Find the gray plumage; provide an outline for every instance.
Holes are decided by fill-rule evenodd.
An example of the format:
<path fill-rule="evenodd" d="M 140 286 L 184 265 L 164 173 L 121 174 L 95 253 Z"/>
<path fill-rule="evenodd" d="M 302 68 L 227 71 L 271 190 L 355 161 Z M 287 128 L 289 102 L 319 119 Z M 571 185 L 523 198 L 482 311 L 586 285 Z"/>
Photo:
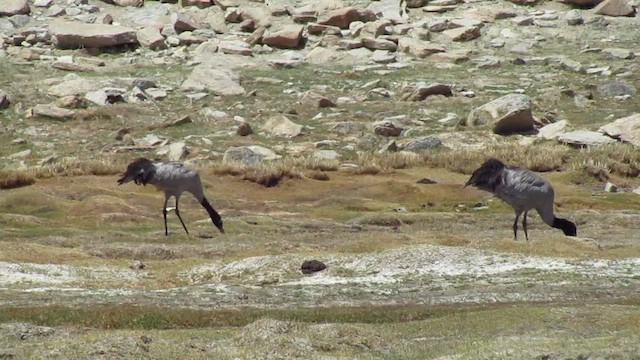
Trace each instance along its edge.
<path fill-rule="evenodd" d="M 513 227 L 515 240 L 517 237 L 518 219 L 524 213 L 522 224 L 526 238 L 528 241 L 527 222 L 528 210 L 535 209 L 546 224 L 552 227 L 560 229 L 568 236 L 577 236 L 577 229 L 574 223 L 565 219 L 557 218 L 554 213 L 553 204 L 555 195 L 553 187 L 548 181 L 532 171 L 514 166 L 506 165 L 497 159 L 491 158 L 484 162 L 480 168 L 476 169 L 464 187 L 471 185 L 491 193 L 511 206 L 514 210 L 516 215 Z"/>
<path fill-rule="evenodd" d="M 138 158 L 129 164 L 126 170 L 118 181 L 119 185 L 132 181 L 137 185 L 145 185 L 150 184 L 164 192 L 165 198 L 163 213 L 165 229 L 165 235 L 168 235 L 167 222 L 167 202 L 172 195 L 175 199 L 175 211 L 183 227 L 187 234 L 189 233 L 180 215 L 178 205 L 179 199 L 183 192 L 190 192 L 207 211 L 214 225 L 219 229 L 221 233 L 224 233 L 222 220 L 220 216 L 213 208 L 205 197 L 199 174 L 196 170 L 189 167 L 180 162 L 166 161 L 152 161 L 145 158 Z"/>

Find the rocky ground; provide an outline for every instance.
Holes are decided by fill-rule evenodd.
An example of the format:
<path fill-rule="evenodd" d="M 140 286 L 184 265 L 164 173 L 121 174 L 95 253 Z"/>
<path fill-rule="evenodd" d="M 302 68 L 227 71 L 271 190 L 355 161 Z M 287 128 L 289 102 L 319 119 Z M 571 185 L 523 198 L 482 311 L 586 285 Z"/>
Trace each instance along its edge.
<path fill-rule="evenodd" d="M 295 358 L 584 359 L 599 358 L 634 359 L 640 356 L 639 304 L 640 248 L 637 233 L 640 216 L 640 113 L 637 101 L 639 41 L 637 3 L 623 0 L 511 1 L 233 1 L 183 0 L 178 3 L 136 0 L 4 0 L 0 2 L 0 339 L 0 358 L 157 358 L 276 359 Z M 541 172 L 556 185 L 556 211 L 577 222 L 579 238 L 566 238 L 532 215 L 529 242 L 511 239 L 512 210 L 482 191 L 461 188 L 471 171 L 490 155 Z M 135 156 L 184 160 L 200 169 L 208 196 L 225 220 L 226 235 L 218 235 L 194 199 L 181 199 L 182 213 L 193 235 L 186 236 L 170 213 L 170 237 L 163 236 L 161 212 L 162 196 L 152 189 L 116 185 L 116 175 Z M 318 259 L 327 268 L 310 274 L 300 270 L 303 262 Z"/>

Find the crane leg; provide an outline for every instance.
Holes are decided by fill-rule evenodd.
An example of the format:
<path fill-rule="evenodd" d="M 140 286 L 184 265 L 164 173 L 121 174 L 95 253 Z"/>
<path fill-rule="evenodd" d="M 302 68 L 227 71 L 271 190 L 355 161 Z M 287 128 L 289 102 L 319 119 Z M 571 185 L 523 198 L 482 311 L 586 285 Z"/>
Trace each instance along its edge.
<path fill-rule="evenodd" d="M 185 224 L 183 221 L 183 220 L 180 215 L 178 205 L 178 197 L 176 197 L 176 205 L 175 210 L 176 214 L 178 217 L 186 233 L 189 234 L 189 233 Z"/>
<path fill-rule="evenodd" d="M 164 224 L 165 232 L 165 236 L 168 236 L 167 219 L 167 212 L 168 212 L 166 208 L 167 207 L 168 197 L 165 197 L 165 200 L 162 212 L 163 212 Z"/>
<path fill-rule="evenodd" d="M 524 214 L 522 222 L 523 227 L 525 235 L 526 240 L 528 241 L 527 223 L 527 217 L 528 211 L 525 211 Z"/>

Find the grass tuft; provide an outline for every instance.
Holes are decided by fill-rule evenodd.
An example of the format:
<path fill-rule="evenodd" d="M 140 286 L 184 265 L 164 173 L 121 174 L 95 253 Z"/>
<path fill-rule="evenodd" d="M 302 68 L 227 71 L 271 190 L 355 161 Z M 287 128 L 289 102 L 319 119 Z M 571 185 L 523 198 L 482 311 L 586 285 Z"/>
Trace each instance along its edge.
<path fill-rule="evenodd" d="M 0 170 L 0 189 L 10 189 L 17 188 L 34 184 L 36 180 L 34 175 L 30 171 L 26 170 L 15 170 L 17 171 Z"/>

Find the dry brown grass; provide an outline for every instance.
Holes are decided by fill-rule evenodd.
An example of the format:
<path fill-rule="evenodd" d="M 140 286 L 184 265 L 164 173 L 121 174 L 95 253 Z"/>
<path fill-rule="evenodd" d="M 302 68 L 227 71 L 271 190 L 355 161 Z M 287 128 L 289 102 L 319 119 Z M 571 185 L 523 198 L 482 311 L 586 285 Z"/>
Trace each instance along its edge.
<path fill-rule="evenodd" d="M 6 170 L 0 170 L 0 189 L 11 189 L 30 185 L 35 183 L 36 180 L 34 175 L 30 171 L 26 170 L 16 170 L 12 171 Z"/>
<path fill-rule="evenodd" d="M 315 180 L 324 181 L 329 181 L 330 179 L 330 178 L 325 172 L 317 171 L 307 175 L 310 178 Z"/>

